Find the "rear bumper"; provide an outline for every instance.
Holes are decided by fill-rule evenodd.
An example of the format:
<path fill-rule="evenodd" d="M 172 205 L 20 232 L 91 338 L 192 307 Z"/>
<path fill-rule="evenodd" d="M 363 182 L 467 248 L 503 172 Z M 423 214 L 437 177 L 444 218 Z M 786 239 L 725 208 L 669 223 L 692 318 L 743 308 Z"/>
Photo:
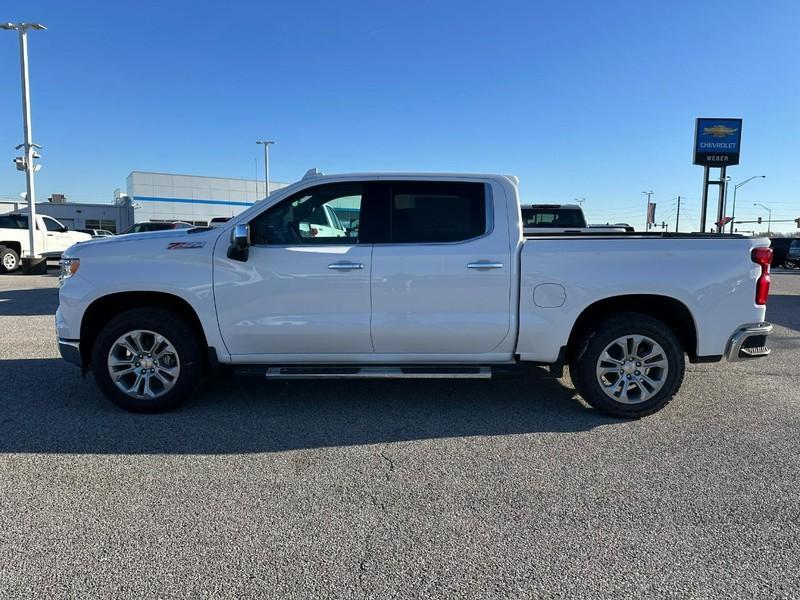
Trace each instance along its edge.
<path fill-rule="evenodd" d="M 82 362 L 80 348 L 80 344 L 78 340 L 68 340 L 60 338 L 58 340 L 59 350 L 63 359 L 77 366 L 82 367 Z"/>
<path fill-rule="evenodd" d="M 770 353 L 770 349 L 767 345 L 767 337 L 772 331 L 773 327 L 770 323 L 762 322 L 763 323 L 750 324 L 740 327 L 731 337 L 727 345 L 726 356 L 728 360 L 732 362 L 746 360 L 768 356 Z"/>

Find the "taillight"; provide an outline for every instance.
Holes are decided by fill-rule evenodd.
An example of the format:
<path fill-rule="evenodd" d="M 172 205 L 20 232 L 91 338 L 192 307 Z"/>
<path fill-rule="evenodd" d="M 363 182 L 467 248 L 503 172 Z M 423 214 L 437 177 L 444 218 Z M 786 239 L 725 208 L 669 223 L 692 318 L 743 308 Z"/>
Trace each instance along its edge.
<path fill-rule="evenodd" d="M 756 283 L 756 288 L 755 303 L 759 305 L 766 305 L 771 281 L 770 276 L 770 267 L 774 250 L 768 248 L 756 248 L 751 251 L 751 260 L 761 266 L 761 273 Z"/>

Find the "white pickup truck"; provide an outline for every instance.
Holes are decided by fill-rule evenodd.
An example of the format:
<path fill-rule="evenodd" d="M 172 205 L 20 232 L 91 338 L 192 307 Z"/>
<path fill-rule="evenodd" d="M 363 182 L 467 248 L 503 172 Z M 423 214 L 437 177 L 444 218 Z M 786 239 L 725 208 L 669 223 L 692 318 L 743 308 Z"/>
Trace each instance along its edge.
<path fill-rule="evenodd" d="M 573 384 L 588 403 L 612 416 L 637 417 L 652 413 L 668 403 L 682 384 L 685 363 L 765 357 L 771 326 L 764 322 L 769 282 L 770 241 L 733 235 L 598 233 L 523 236 L 516 177 L 496 175 L 368 174 L 311 176 L 281 190 L 218 227 L 166 231 L 96 240 L 69 248 L 62 259 L 62 281 L 56 327 L 62 357 L 92 372 L 100 388 L 117 405 L 136 412 L 156 412 L 174 408 L 193 391 L 201 377 L 221 366 L 259 366 L 268 378 L 482 378 L 528 364 L 547 365 L 559 376 L 568 364 Z M 320 206 L 347 210 L 353 224 L 347 235 L 307 235 L 310 218 Z"/>
<path fill-rule="evenodd" d="M 10 272 L 16 270 L 20 265 L 20 257 L 29 254 L 29 246 L 28 215 L 16 213 L 0 214 L 0 272 Z M 57 258 L 61 256 L 64 250 L 76 243 L 92 239 L 91 235 L 84 233 L 70 230 L 54 218 L 44 215 L 36 215 L 35 242 L 37 252 L 42 256 L 50 258 Z"/>

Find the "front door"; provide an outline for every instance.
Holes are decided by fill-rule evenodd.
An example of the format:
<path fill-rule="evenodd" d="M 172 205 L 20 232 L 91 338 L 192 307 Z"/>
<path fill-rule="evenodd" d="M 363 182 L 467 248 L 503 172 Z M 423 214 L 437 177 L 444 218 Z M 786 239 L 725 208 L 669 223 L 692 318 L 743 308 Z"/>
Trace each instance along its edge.
<path fill-rule="evenodd" d="M 228 351 L 242 362 L 264 360 L 292 361 L 294 354 L 299 361 L 316 355 L 318 360 L 334 359 L 338 355 L 371 353 L 373 349 L 370 336 L 370 285 L 372 246 L 361 239 L 357 216 L 366 200 L 364 182 L 325 184 L 303 190 L 267 209 L 250 221 L 251 243 L 248 260 L 241 262 L 227 258 L 227 243 L 221 239 L 215 250 L 214 290 L 220 330 Z M 347 212 L 353 226 L 345 228 L 335 216 L 337 209 Z"/>
<path fill-rule="evenodd" d="M 45 241 L 45 247 L 44 252 L 49 255 L 59 255 L 64 252 L 67 248 L 75 243 L 71 235 L 67 232 L 65 227 L 58 221 L 48 216 L 42 215 L 41 217 L 46 229 L 44 237 Z"/>

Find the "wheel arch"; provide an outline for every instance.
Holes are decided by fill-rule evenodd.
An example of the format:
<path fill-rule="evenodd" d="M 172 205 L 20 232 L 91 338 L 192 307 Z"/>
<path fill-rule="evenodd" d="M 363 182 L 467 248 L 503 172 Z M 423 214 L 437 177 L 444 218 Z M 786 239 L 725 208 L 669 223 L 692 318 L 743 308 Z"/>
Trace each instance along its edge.
<path fill-rule="evenodd" d="M 0 241 L 0 247 L 5 247 L 16 251 L 18 255 L 22 256 L 21 243 L 17 241 Z"/>
<path fill-rule="evenodd" d="M 626 312 L 634 312 L 657 319 L 672 329 L 692 362 L 697 362 L 698 332 L 695 320 L 689 308 L 681 301 L 669 296 L 654 294 L 628 294 L 601 299 L 586 307 L 579 315 L 571 331 L 567 345 L 567 360 L 569 361 L 577 350 L 579 342 L 590 329 L 593 323 L 604 320 L 617 313 Z"/>
<path fill-rule="evenodd" d="M 93 301 L 87 308 L 82 317 L 80 332 L 80 346 L 82 363 L 86 365 L 91 364 L 91 353 L 98 335 L 103 326 L 116 316 L 128 310 L 147 307 L 166 309 L 184 318 L 189 325 L 204 349 L 208 347 L 207 339 L 200 320 L 194 308 L 184 299 L 176 295 L 164 292 L 140 291 L 126 291 L 107 295 Z M 206 351 L 200 354 L 205 355 Z"/>

